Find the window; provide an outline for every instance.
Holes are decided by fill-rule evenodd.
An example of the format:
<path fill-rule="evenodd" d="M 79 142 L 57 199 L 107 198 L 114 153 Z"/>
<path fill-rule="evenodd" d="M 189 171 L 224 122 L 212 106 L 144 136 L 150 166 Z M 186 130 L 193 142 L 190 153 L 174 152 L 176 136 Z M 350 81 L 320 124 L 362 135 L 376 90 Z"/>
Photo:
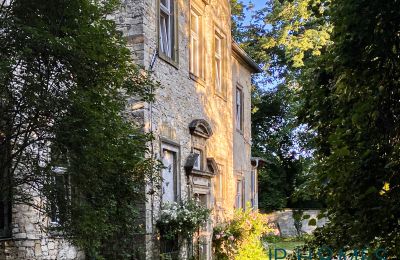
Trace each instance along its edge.
<path fill-rule="evenodd" d="M 215 89 L 218 94 L 223 94 L 223 75 L 222 77 L 223 69 L 223 57 L 222 52 L 223 46 L 223 40 L 222 36 L 218 33 L 216 31 L 214 42 L 214 69 L 215 85 Z"/>
<path fill-rule="evenodd" d="M 175 11 L 175 0 L 159 0 L 159 50 L 162 55 L 172 60 L 176 61 L 176 34 Z"/>
<path fill-rule="evenodd" d="M 164 167 L 162 171 L 162 202 L 164 203 L 173 202 L 178 200 L 178 189 L 179 185 L 178 178 L 178 165 L 177 167 L 178 159 L 177 161 L 178 155 L 178 151 L 175 147 L 167 145 L 163 145 L 162 150 L 162 159 Z"/>
<path fill-rule="evenodd" d="M 202 161 L 203 163 L 202 151 L 198 149 L 194 148 L 193 151 L 193 153 L 197 155 L 197 158 L 195 163 L 193 169 L 198 170 L 202 170 Z"/>
<path fill-rule="evenodd" d="M 244 199 L 243 196 L 244 193 L 243 192 L 244 184 L 242 180 L 238 180 L 240 181 L 237 181 L 236 192 L 236 208 L 239 209 L 243 208 L 244 205 L 243 200 Z"/>
<path fill-rule="evenodd" d="M 256 171 L 257 170 L 253 169 L 251 171 L 251 203 L 252 207 L 253 207 L 257 206 L 255 205 L 256 193 L 257 192 L 256 189 L 257 182 L 256 177 Z"/>
<path fill-rule="evenodd" d="M 204 79 L 203 64 L 203 48 L 202 43 L 203 45 L 202 34 L 202 17 L 198 11 L 192 7 L 191 9 L 190 28 L 190 73 L 194 76 L 198 78 Z"/>
<path fill-rule="evenodd" d="M 11 224 L 12 214 L 11 191 L 11 179 L 9 171 L 5 170 L 4 172 L 0 172 L 0 238 L 9 237 L 11 236 Z"/>
<path fill-rule="evenodd" d="M 11 200 L 9 192 L 3 191 L 0 195 L 0 238 L 9 237 L 10 237 L 11 233 Z"/>
<path fill-rule="evenodd" d="M 235 106 L 236 116 L 236 129 L 243 131 L 243 93 L 242 89 L 238 87 L 237 89 L 236 87 L 236 102 Z"/>
<path fill-rule="evenodd" d="M 50 223 L 60 223 L 61 219 L 66 216 L 66 207 L 69 202 L 70 198 L 70 182 L 67 174 L 66 173 L 66 169 L 62 167 L 55 167 L 52 172 L 51 181 L 52 188 L 50 194 L 51 198 L 50 207 Z"/>

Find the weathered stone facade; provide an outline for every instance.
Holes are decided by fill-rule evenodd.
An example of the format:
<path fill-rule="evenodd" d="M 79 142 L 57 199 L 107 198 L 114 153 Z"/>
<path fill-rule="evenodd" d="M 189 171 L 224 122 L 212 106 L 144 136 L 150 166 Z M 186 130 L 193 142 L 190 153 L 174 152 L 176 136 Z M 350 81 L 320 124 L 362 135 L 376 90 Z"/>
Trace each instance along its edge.
<path fill-rule="evenodd" d="M 60 237 L 46 232 L 44 230 L 49 224 L 49 218 L 45 216 L 37 210 L 31 206 L 25 205 L 14 205 L 12 211 L 12 235 L 11 239 L 0 239 L 0 260 L 11 260 L 18 259 L 29 260 L 38 259 L 42 260 L 53 259 L 63 259 L 67 260 L 76 259 L 84 259 L 84 253 Z M 39 195 L 34 203 L 40 203 Z"/>
<path fill-rule="evenodd" d="M 251 162 L 251 73 L 260 72 L 257 66 L 231 39 L 230 1 L 222 0 L 174 0 L 176 35 L 175 36 L 176 58 L 172 61 L 160 55 L 159 9 L 161 0 L 122 0 L 121 8 L 113 18 L 128 41 L 128 46 L 132 52 L 132 58 L 136 63 L 152 70 L 155 79 L 163 86 L 155 91 L 156 102 L 152 103 L 132 103 L 129 112 L 136 118 L 141 120 L 146 131 L 153 132 L 155 139 L 151 145 L 152 156 L 172 165 L 175 173 L 176 201 L 196 196 L 206 205 L 213 210 L 212 220 L 201 235 L 202 243 L 184 246 L 180 253 L 182 260 L 196 251 L 201 253 L 203 259 L 211 259 L 212 226 L 231 217 L 236 207 L 245 207 L 247 201 L 257 208 L 256 169 L 259 160 Z M 84 255 L 61 239 L 54 238 L 40 231 L 40 224 L 47 219 L 27 205 L 13 208 L 13 234 L 11 240 L 0 243 L 0 259 L 81 259 Z M 163 190 L 148 196 L 147 202 L 141 206 L 146 233 L 138 236 L 138 247 L 143 247 L 143 259 L 159 259 L 160 254 L 159 239 L 155 225 L 162 202 Z M 192 75 L 190 71 L 190 20 L 191 8 L 195 8 L 201 18 L 201 65 L 203 74 L 201 79 Z M 215 45 L 215 35 L 217 31 L 221 40 L 222 75 L 223 92 L 216 92 Z M 237 88 L 241 91 L 241 113 L 242 127 L 238 127 L 236 122 Z M 198 169 L 188 166 L 188 160 L 195 153 L 199 154 L 200 165 Z M 144 191 L 157 190 L 158 183 L 150 183 Z"/>

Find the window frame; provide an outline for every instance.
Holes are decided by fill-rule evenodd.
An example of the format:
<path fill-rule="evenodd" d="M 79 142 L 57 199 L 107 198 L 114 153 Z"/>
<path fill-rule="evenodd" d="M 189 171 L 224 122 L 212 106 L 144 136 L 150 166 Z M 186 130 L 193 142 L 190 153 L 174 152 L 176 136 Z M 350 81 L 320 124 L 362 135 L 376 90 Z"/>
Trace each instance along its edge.
<path fill-rule="evenodd" d="M 194 170 L 202 171 L 204 168 L 204 154 L 203 150 L 196 147 L 194 147 L 192 153 L 194 154 L 198 154 L 198 156 L 196 161 L 193 167 L 193 171 Z M 196 166 L 197 162 L 199 164 L 198 167 Z"/>
<path fill-rule="evenodd" d="M 157 31 L 158 55 L 161 59 L 172 65 L 176 68 L 178 68 L 179 62 L 179 58 L 178 29 L 179 24 L 178 23 L 178 12 L 179 2 L 176 0 L 166 0 L 169 4 L 169 6 L 166 6 L 161 3 L 162 0 L 157 0 L 157 10 L 158 16 Z M 161 22 L 162 12 L 167 14 L 169 17 L 170 24 L 168 32 L 164 32 L 169 34 L 170 38 L 168 39 L 173 40 L 170 47 L 171 57 L 162 50 L 162 41 Z M 173 24 L 173 27 L 171 31 L 171 24 Z"/>
<path fill-rule="evenodd" d="M 2 205 L 2 209 L 0 213 L 3 224 L 2 222 L 3 227 L 0 228 L 0 239 L 11 238 L 12 234 L 12 219 L 13 215 L 12 211 L 13 205 L 12 178 L 12 174 L 9 167 L 5 167 L 4 171 L 0 171 L 0 178 L 1 184 L 0 201 Z M 3 160 L 8 160 L 11 155 L 11 151 L 9 139 L 5 138 L 5 141 L 1 150 L 3 154 Z"/>
<path fill-rule="evenodd" d="M 256 203 L 255 202 L 257 190 L 257 170 L 253 168 L 252 167 L 250 179 L 251 185 L 250 190 L 251 188 L 251 203 L 252 207 L 255 207 Z"/>
<path fill-rule="evenodd" d="M 189 44 L 189 73 L 191 78 L 201 83 L 205 83 L 205 75 L 206 75 L 204 63 L 205 63 L 204 26 L 203 11 L 198 7 L 192 3 L 190 9 L 190 24 L 189 28 L 190 34 L 189 39 L 190 37 Z M 193 43 L 193 39 L 197 40 L 197 60 L 194 59 L 193 51 L 194 51 Z M 192 31 L 193 21 L 193 16 L 197 17 L 197 32 Z"/>
<path fill-rule="evenodd" d="M 244 183 L 243 179 L 238 179 L 236 182 L 236 200 L 235 205 L 236 209 L 244 209 L 243 199 L 244 195 L 243 189 L 244 185 Z"/>
<path fill-rule="evenodd" d="M 10 238 L 12 234 L 12 196 L 10 191 L 6 190 L 4 194 L 0 194 L 0 198 L 1 202 L 3 205 L 3 209 L 0 213 L 2 216 L 4 222 L 4 226 L 0 229 L 0 239 L 6 238 Z"/>
<path fill-rule="evenodd" d="M 63 192 L 65 194 L 61 194 L 65 197 L 65 203 L 70 203 L 67 201 L 71 201 L 72 193 L 71 185 L 71 181 L 69 177 L 66 172 L 66 168 L 62 167 L 53 167 L 52 170 L 52 174 L 50 178 L 51 185 L 57 186 L 58 185 L 57 180 L 58 178 L 62 178 L 62 183 L 64 187 Z M 52 225 L 59 225 L 61 220 L 60 219 L 60 205 L 56 204 L 50 204 L 50 209 L 51 215 L 48 216 L 50 221 L 51 226 Z M 57 194 L 55 194 L 57 200 L 60 196 L 58 193 L 57 187 L 55 190 L 56 190 Z M 54 206 L 54 210 L 53 212 L 53 208 Z M 54 216 L 53 214 L 54 211 Z"/>
<path fill-rule="evenodd" d="M 236 87 L 235 94 L 235 124 L 236 130 L 237 130 L 242 133 L 244 132 L 244 95 L 243 88 L 242 86 L 238 84 Z M 240 103 L 238 103 L 238 94 L 239 92 Z M 238 111 L 238 106 L 240 106 L 239 110 Z"/>
<path fill-rule="evenodd" d="M 174 143 L 167 140 L 162 140 L 160 147 L 160 152 L 162 161 L 164 158 L 164 150 L 166 150 L 174 154 L 175 155 L 174 162 L 175 165 L 174 170 L 174 175 L 173 177 L 174 181 L 174 185 L 173 189 L 174 193 L 174 202 L 178 202 L 181 200 L 180 183 L 181 185 L 180 170 L 180 149 L 178 145 Z M 164 204 L 163 193 L 164 195 L 163 188 L 163 181 L 164 181 L 163 177 L 163 173 L 162 171 L 165 169 L 161 169 L 161 195 L 160 201 Z"/>
<path fill-rule="evenodd" d="M 214 25 L 213 46 L 213 75 L 214 93 L 218 96 L 225 100 L 226 100 L 227 88 L 226 80 L 225 76 L 227 63 L 226 58 L 227 60 L 226 49 L 227 44 L 226 41 L 226 34 L 222 32 L 222 30 L 216 25 Z M 216 49 L 217 43 L 217 38 L 220 42 L 219 47 Z M 217 61 L 219 61 L 219 69 L 217 69 Z M 219 77 L 219 84 L 217 80 L 218 75 Z M 217 74 L 217 70 L 219 70 L 219 75 Z M 216 50 L 219 49 L 219 52 Z"/>

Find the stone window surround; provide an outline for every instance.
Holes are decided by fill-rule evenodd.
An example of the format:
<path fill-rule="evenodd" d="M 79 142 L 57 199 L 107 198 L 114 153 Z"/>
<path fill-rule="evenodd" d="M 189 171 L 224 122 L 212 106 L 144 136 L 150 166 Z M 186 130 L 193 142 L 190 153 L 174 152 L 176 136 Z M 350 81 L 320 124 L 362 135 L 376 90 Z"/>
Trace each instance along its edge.
<path fill-rule="evenodd" d="M 226 35 L 222 29 L 218 26 L 216 22 L 214 22 L 213 34 L 212 55 L 213 64 L 212 67 L 213 75 L 212 80 L 214 88 L 214 94 L 219 97 L 226 101 L 227 101 L 227 81 L 226 77 L 227 67 L 227 39 Z M 221 48 L 219 55 L 220 55 L 220 77 L 221 91 L 217 91 L 217 82 L 216 84 L 217 79 L 216 64 L 217 53 L 216 46 L 216 38 L 219 38 L 221 40 L 221 44 L 220 48 Z"/>
<path fill-rule="evenodd" d="M 237 177 L 236 181 L 236 185 L 235 190 L 236 190 L 235 201 L 235 208 L 240 208 L 245 209 L 245 178 L 241 177 Z M 240 183 L 241 190 L 239 192 L 238 187 Z M 240 198 L 239 197 L 240 194 Z M 240 201 L 238 200 L 240 199 Z M 240 206 L 239 204 L 240 203 Z"/>
<path fill-rule="evenodd" d="M 176 177 L 174 190 L 176 198 L 176 201 L 181 201 L 181 193 L 180 186 L 182 182 L 181 177 L 181 173 L 180 169 L 181 165 L 180 163 L 181 153 L 181 149 L 179 144 L 175 142 L 165 138 L 161 137 L 160 140 L 160 155 L 162 160 L 163 155 L 163 151 L 166 150 L 173 152 L 176 154 Z M 163 181 L 161 178 L 161 182 Z M 161 176 L 162 178 L 162 173 Z"/>
<path fill-rule="evenodd" d="M 189 67 L 189 74 L 190 78 L 191 78 L 199 83 L 204 86 L 205 84 L 206 67 L 205 66 L 205 47 L 204 43 L 206 42 L 204 38 L 205 21 L 204 20 L 204 8 L 200 7 L 191 0 L 190 11 L 190 32 L 189 55 L 189 60 L 190 58 Z M 192 18 L 193 16 L 197 16 L 198 24 L 197 32 L 193 32 L 192 27 L 193 23 Z M 193 41 L 197 39 L 197 60 L 193 60 L 194 58 L 193 51 L 195 51 L 193 47 Z M 196 69 L 198 71 L 192 71 Z"/>
<path fill-rule="evenodd" d="M 167 0 L 173 2 L 173 11 L 172 9 L 173 15 L 173 35 L 174 39 L 172 49 L 172 58 L 167 56 L 166 54 L 161 51 L 161 45 L 160 41 L 161 35 L 160 29 L 161 13 L 161 0 L 157 0 L 157 34 L 158 54 L 159 58 L 163 60 L 178 69 L 179 63 L 179 45 L 178 28 L 179 24 L 178 21 L 178 17 L 179 1 L 177 0 Z"/>
<path fill-rule="evenodd" d="M 236 85 L 235 92 L 235 126 L 236 130 L 242 134 L 243 134 L 244 130 L 244 93 L 242 85 L 241 86 L 238 82 Z M 240 122 L 238 124 L 238 116 L 239 118 L 238 111 L 238 92 L 241 92 L 239 93 L 240 95 L 240 118 L 239 117 Z"/>

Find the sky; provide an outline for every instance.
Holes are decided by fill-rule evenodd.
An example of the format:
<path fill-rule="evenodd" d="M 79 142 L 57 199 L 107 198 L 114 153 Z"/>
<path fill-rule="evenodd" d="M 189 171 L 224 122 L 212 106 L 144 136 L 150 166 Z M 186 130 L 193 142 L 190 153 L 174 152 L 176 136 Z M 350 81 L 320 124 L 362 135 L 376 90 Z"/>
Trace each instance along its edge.
<path fill-rule="evenodd" d="M 254 6 L 254 10 L 256 10 L 261 9 L 264 5 L 265 7 L 266 0 L 242 0 L 242 1 L 245 5 L 249 5 L 247 4 L 252 3 Z M 246 17 L 245 22 L 246 23 L 248 23 L 250 21 L 251 17 L 251 13 L 249 13 L 245 10 L 244 9 Z"/>

